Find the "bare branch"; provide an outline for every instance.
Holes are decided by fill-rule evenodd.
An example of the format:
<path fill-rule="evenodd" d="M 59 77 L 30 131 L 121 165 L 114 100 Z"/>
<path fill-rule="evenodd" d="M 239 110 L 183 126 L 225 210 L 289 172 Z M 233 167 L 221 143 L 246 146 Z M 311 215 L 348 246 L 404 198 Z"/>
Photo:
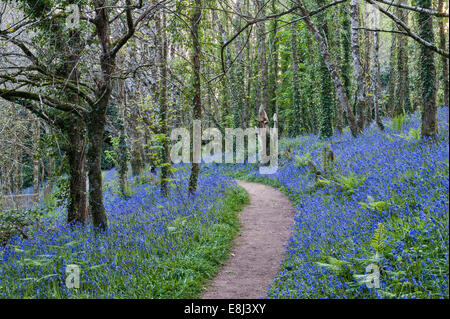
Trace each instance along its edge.
<path fill-rule="evenodd" d="M 244 31 L 249 27 L 256 23 L 280 17 L 286 15 L 295 11 L 301 7 L 297 5 L 285 11 L 278 13 L 266 16 L 260 18 L 256 18 L 246 24 L 224 44 L 221 48 L 221 59 L 223 73 L 227 73 L 224 60 L 224 51 L 227 46 L 233 41 Z M 315 10 L 309 11 L 309 16 L 312 16 L 323 11 L 328 8 L 347 1 L 348 0 L 337 0 Z M 303 20 L 306 17 L 302 17 L 297 20 Z"/>
<path fill-rule="evenodd" d="M 419 7 L 406 5 L 404 4 L 396 3 L 392 0 L 375 0 L 375 1 L 386 4 L 390 6 L 400 7 L 401 8 L 421 13 L 425 13 L 436 16 L 437 17 L 449 17 L 449 13 L 447 12 L 439 12 L 438 10 L 428 9 L 423 8 Z"/>
<path fill-rule="evenodd" d="M 437 53 L 446 57 L 447 58 L 449 58 L 449 53 L 439 48 L 433 44 L 426 41 L 413 32 L 411 30 L 407 25 L 396 16 L 388 11 L 382 7 L 374 0 L 364 0 L 371 4 L 384 14 L 393 20 L 399 27 L 405 31 L 408 36 L 412 38 L 417 42 L 431 50 Z"/>

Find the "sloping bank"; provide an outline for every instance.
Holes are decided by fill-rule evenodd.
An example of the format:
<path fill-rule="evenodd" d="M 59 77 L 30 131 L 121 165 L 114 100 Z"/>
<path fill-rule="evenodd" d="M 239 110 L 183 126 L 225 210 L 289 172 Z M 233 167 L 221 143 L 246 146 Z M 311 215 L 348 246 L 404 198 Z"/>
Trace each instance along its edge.
<path fill-rule="evenodd" d="M 381 132 L 375 128 L 370 128 L 357 138 L 352 138 L 348 131 L 329 140 L 320 140 L 317 136 L 311 135 L 280 141 L 282 165 L 274 175 L 260 176 L 256 166 L 244 164 L 223 166 L 209 165 L 210 170 L 238 178 L 272 185 L 281 189 L 296 204 L 295 231 L 290 239 L 282 269 L 275 278 L 268 292 L 269 298 L 449 298 L 448 278 L 449 232 L 449 169 L 448 108 L 440 108 L 438 114 L 440 138 L 435 144 L 420 140 L 420 114 L 386 121 L 386 130 Z M 334 161 L 323 160 L 323 147 L 329 147 L 334 153 Z M 326 166 L 327 173 L 315 178 L 308 161 L 323 172 Z M 379 276 L 367 277 L 369 273 L 375 274 L 379 270 Z"/>

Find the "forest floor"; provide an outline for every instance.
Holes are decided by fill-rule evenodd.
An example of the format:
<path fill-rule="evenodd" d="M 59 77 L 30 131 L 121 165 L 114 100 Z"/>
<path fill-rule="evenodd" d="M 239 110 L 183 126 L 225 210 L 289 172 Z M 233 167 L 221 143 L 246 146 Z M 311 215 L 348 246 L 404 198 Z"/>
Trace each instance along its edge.
<path fill-rule="evenodd" d="M 250 203 L 239 214 L 241 225 L 240 232 L 234 242 L 229 258 L 218 274 L 206 288 L 203 298 L 208 299 L 220 299 L 237 298 L 241 299 L 266 297 L 267 289 L 280 269 L 284 256 L 285 247 L 290 236 L 294 222 L 294 208 L 288 198 L 281 192 L 269 186 L 242 181 L 237 183 L 249 193 Z"/>

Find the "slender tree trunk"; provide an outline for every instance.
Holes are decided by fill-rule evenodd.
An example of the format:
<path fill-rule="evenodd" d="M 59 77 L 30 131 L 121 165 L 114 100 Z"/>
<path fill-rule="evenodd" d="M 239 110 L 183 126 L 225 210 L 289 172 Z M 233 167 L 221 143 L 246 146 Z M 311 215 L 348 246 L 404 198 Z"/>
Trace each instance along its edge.
<path fill-rule="evenodd" d="M 256 105 L 258 110 L 261 105 L 267 113 L 269 101 L 268 73 L 268 69 L 266 53 L 266 35 L 265 37 L 266 30 L 265 25 L 265 21 L 257 23 L 257 39 L 259 46 L 259 68 L 260 72 L 259 76 L 260 96 L 260 105 Z M 261 0 L 256 1 L 257 6 L 257 10 L 258 16 L 265 16 L 265 1 Z M 270 119 L 270 113 L 269 116 Z"/>
<path fill-rule="evenodd" d="M 194 120 L 201 120 L 202 115 L 201 102 L 201 92 L 200 69 L 200 60 L 201 48 L 199 38 L 199 29 L 202 11 L 202 0 L 195 0 L 195 7 L 193 15 L 191 19 L 191 29 L 192 41 L 193 47 L 192 56 L 194 79 L 193 87 L 194 91 L 193 102 L 193 116 Z M 196 192 L 197 186 L 198 177 L 200 169 L 200 163 L 195 163 L 195 158 L 193 160 L 189 182 L 189 192 L 192 194 Z"/>
<path fill-rule="evenodd" d="M 297 135 L 301 133 L 302 128 L 304 128 L 303 123 L 305 119 L 302 113 L 300 97 L 300 87 L 299 68 L 298 47 L 297 34 L 298 30 L 297 29 L 298 25 L 297 22 L 291 22 L 291 34 L 292 32 L 291 41 L 292 67 L 293 81 L 293 112 L 294 112 L 291 135 Z M 295 19 L 296 17 L 292 18 Z"/>
<path fill-rule="evenodd" d="M 359 132 L 354 115 L 350 107 L 349 101 L 340 77 L 340 70 L 331 61 L 328 48 L 322 36 L 317 28 L 311 20 L 308 11 L 301 0 L 296 0 L 296 2 L 299 6 L 299 10 L 302 16 L 305 16 L 304 20 L 306 24 L 313 34 L 317 42 L 323 59 L 327 67 L 333 82 L 339 101 L 342 105 L 345 111 L 352 135 L 357 136 Z"/>
<path fill-rule="evenodd" d="M 359 18 L 360 13 L 359 6 L 359 0 L 352 0 L 350 6 L 351 34 L 351 44 L 353 61 L 353 65 L 356 78 L 357 89 L 356 106 L 356 113 L 358 130 L 361 131 L 364 129 L 364 115 L 366 107 L 365 98 L 365 81 L 361 63 L 360 44 L 359 46 L 358 28 L 360 27 Z"/>
<path fill-rule="evenodd" d="M 130 132 L 131 156 L 130 160 L 131 168 L 131 173 L 133 177 L 140 175 L 144 167 L 143 154 L 141 143 L 141 135 L 137 129 L 137 118 L 134 114 L 131 119 L 129 124 Z"/>
<path fill-rule="evenodd" d="M 398 78 L 396 92 L 395 112 L 394 115 L 398 115 L 407 113 L 411 113 L 412 109 L 410 97 L 409 79 L 408 50 L 407 52 L 408 41 L 408 37 L 404 35 L 397 35 L 397 43 L 398 47 L 397 54 L 397 74 Z M 406 24 L 408 24 L 408 11 L 398 7 L 397 6 L 396 11 L 396 16 Z M 405 4 L 405 0 L 398 0 L 398 4 Z"/>
<path fill-rule="evenodd" d="M 387 105 L 384 109 L 384 114 L 388 116 L 393 116 L 395 112 L 395 100 L 396 102 L 395 93 L 395 85 L 396 81 L 395 72 L 395 60 L 396 42 L 397 36 L 392 33 L 391 38 L 390 54 L 389 61 L 389 70 L 388 93 L 388 98 Z M 394 28 L 394 24 L 392 21 L 392 28 Z"/>
<path fill-rule="evenodd" d="M 365 126 L 369 126 L 372 121 L 374 117 L 373 92 L 371 92 L 373 85 L 372 80 L 371 67 L 373 48 L 373 35 L 371 31 L 365 29 L 363 35 L 364 33 L 364 53 L 363 72 L 365 80 L 365 88 L 364 92 L 365 100 L 365 109 L 364 113 L 365 119 Z M 366 28 L 372 28 L 371 22 L 371 14 L 369 10 L 369 4 L 363 1 L 363 12 L 364 10 L 363 20 L 361 24 Z"/>
<path fill-rule="evenodd" d="M 33 194 L 37 194 L 36 197 L 36 201 L 39 201 L 39 176 L 40 178 L 39 169 L 39 160 L 37 156 L 38 156 L 38 147 L 40 136 L 40 124 L 38 119 L 34 117 L 33 122 L 33 175 Z"/>
<path fill-rule="evenodd" d="M 269 41 L 271 50 L 271 61 L 270 65 L 269 90 L 270 108 L 270 112 L 273 114 L 277 113 L 277 116 L 279 116 L 278 111 L 277 90 L 278 84 L 278 74 L 279 70 L 278 63 L 279 58 L 278 49 L 278 40 L 277 33 L 278 21 L 275 19 L 273 19 L 271 25 L 270 37 Z M 272 14 L 277 14 L 276 2 L 275 0 L 272 0 Z"/>
<path fill-rule="evenodd" d="M 20 159 L 20 151 L 16 151 L 14 154 L 13 175 L 14 173 L 13 180 L 13 185 L 12 189 L 14 194 L 18 194 L 19 190 L 20 192 L 19 181 L 19 168 L 21 160 Z"/>
<path fill-rule="evenodd" d="M 167 121 L 168 110 L 167 99 L 167 58 L 168 42 L 166 32 L 166 18 L 165 13 L 163 10 L 161 14 L 162 25 L 159 29 L 158 32 L 160 56 L 160 82 L 159 86 L 160 90 L 159 98 L 160 110 L 161 124 L 160 131 L 164 136 L 162 153 L 161 182 L 161 190 L 163 194 L 167 194 L 169 169 L 169 141 Z"/>
<path fill-rule="evenodd" d="M 50 193 L 53 187 L 53 179 L 55 171 L 55 161 L 53 157 L 49 155 L 46 170 L 48 178 L 48 188 Z M 48 125 L 49 124 L 45 125 L 45 131 L 47 135 L 51 135 L 52 134 L 52 130 L 50 126 Z"/>
<path fill-rule="evenodd" d="M 118 164 L 119 182 L 121 193 L 123 197 L 127 197 L 128 165 L 128 149 L 126 135 L 126 119 L 125 117 L 127 105 L 127 98 L 125 82 L 119 78 L 119 85 L 118 85 L 120 92 L 119 118 L 118 124 L 119 130 L 118 157 Z"/>
<path fill-rule="evenodd" d="M 333 119 L 332 119 L 334 107 L 334 103 L 331 89 L 332 85 L 329 72 L 326 64 L 324 59 L 320 59 L 320 67 L 319 67 L 321 91 L 320 96 L 321 109 L 320 116 L 320 137 L 331 137 L 333 134 Z M 329 44 L 329 40 L 328 27 L 326 21 L 325 12 L 321 12 L 317 18 L 318 26 L 324 40 Z M 322 0 L 316 0 L 317 4 L 322 7 L 326 3 Z"/>
<path fill-rule="evenodd" d="M 340 4 L 340 14 L 343 20 L 342 23 L 342 28 L 340 33 L 341 39 L 341 74 L 345 91 L 349 99 L 351 99 L 350 88 L 351 83 L 350 79 L 351 73 L 351 67 L 350 44 L 350 21 L 348 11 L 348 7 L 347 3 Z M 337 103 L 336 118 L 336 128 L 339 133 L 342 133 L 342 129 L 344 125 L 343 113 L 344 111 L 341 103 Z"/>
<path fill-rule="evenodd" d="M 436 139 L 438 134 L 437 119 L 436 91 L 435 82 L 436 74 L 434 56 L 434 52 L 424 46 L 420 46 L 421 57 L 420 58 L 420 74 L 422 81 L 422 110 L 421 115 L 422 119 L 421 132 L 422 137 Z M 434 39 L 432 19 L 430 15 L 426 13 L 418 13 L 419 36 L 429 43 L 433 43 Z M 422 8 L 430 9 L 432 4 L 432 0 L 418 0 L 417 5 Z"/>
<path fill-rule="evenodd" d="M 449 71 L 448 60 L 445 56 L 441 56 L 442 72 L 442 79 L 444 95 L 444 105 L 449 106 Z M 440 49 L 448 51 L 447 43 L 448 35 L 448 29 L 446 34 L 444 26 L 445 18 L 439 18 L 438 23 L 440 43 Z M 444 0 L 438 0 L 438 11 L 441 12 L 443 11 L 443 6 Z M 447 22 L 448 24 L 448 17 Z"/>
<path fill-rule="evenodd" d="M 350 26 L 350 22 L 347 3 L 343 3 L 340 8 L 341 8 L 341 15 L 343 16 L 342 31 L 341 35 L 342 39 L 341 42 L 342 52 L 342 56 L 341 63 L 342 63 L 341 70 L 343 82 L 345 88 L 345 92 L 350 100 L 351 95 L 350 90 L 351 80 L 350 82 L 351 74 L 351 64 L 350 41 L 351 35 Z"/>
<path fill-rule="evenodd" d="M 373 59 L 373 100 L 375 116 L 375 120 L 380 130 L 384 130 L 384 127 L 380 117 L 379 107 L 380 103 L 380 93 L 381 95 L 380 84 L 381 81 L 380 76 L 379 53 L 379 36 L 378 32 L 373 32 L 373 42 L 374 46 Z M 376 30 L 378 27 L 378 17 L 379 11 L 372 7 L 373 26 Z"/>

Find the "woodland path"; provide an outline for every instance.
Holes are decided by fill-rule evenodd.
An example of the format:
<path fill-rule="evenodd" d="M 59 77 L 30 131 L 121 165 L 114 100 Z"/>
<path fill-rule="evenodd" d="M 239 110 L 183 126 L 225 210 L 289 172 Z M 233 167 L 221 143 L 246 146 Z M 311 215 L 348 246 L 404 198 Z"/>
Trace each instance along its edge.
<path fill-rule="evenodd" d="M 217 275 L 206 288 L 203 299 L 248 299 L 265 298 L 268 286 L 272 283 L 274 277 L 279 271 L 284 256 L 285 248 L 294 224 L 294 208 L 288 198 L 281 192 L 269 186 L 242 181 L 236 181 L 249 193 L 250 203 L 239 214 L 241 225 L 240 232 L 234 240 L 229 258 Z"/>

